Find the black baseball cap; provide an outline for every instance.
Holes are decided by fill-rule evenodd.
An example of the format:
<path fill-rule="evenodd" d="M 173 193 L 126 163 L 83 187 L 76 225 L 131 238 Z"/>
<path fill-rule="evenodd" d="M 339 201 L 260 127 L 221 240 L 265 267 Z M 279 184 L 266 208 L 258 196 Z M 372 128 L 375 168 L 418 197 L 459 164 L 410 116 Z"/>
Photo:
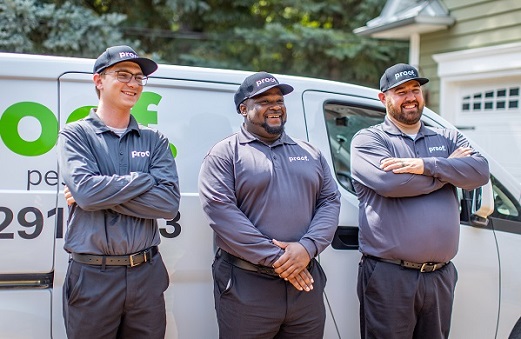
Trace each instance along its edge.
<path fill-rule="evenodd" d="M 417 80 L 421 86 L 429 82 L 429 79 L 427 78 L 420 77 L 417 69 L 409 64 L 400 63 L 390 67 L 385 71 L 380 80 L 380 90 L 384 92 L 408 81 L 413 80 Z"/>
<path fill-rule="evenodd" d="M 131 47 L 123 45 L 107 48 L 96 60 L 94 66 L 93 73 L 101 73 L 105 69 L 117 63 L 125 61 L 131 61 L 137 63 L 140 67 L 144 75 L 147 76 L 155 71 L 158 67 L 157 63 L 152 60 L 147 58 L 139 57 L 138 55 Z"/>
<path fill-rule="evenodd" d="M 240 113 L 239 107 L 241 103 L 248 99 L 258 95 L 267 91 L 272 88 L 277 87 L 281 90 L 282 94 L 285 95 L 291 93 L 294 89 L 293 87 L 287 84 L 280 84 L 278 80 L 272 75 L 266 72 L 262 71 L 253 74 L 247 77 L 240 86 L 236 92 L 234 96 L 234 100 L 236 107 L 238 113 Z"/>

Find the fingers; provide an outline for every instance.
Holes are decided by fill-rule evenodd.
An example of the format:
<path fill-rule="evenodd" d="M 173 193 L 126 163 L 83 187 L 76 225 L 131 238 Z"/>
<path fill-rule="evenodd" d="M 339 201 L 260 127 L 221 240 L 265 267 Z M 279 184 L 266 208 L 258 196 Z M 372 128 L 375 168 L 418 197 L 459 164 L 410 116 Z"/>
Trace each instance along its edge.
<path fill-rule="evenodd" d="M 286 278 L 294 272 L 299 272 L 306 267 L 311 259 L 307 251 L 299 242 L 288 243 L 284 250 L 284 254 L 273 264 L 273 269 L 274 267 L 276 272 L 284 278 Z"/>
<path fill-rule="evenodd" d="M 403 167 L 405 165 L 402 159 L 400 158 L 388 158 L 382 160 L 380 166 L 381 169 L 385 171 L 389 171 Z"/>
<path fill-rule="evenodd" d="M 304 269 L 297 275 L 293 277 L 286 279 L 285 280 L 289 281 L 297 290 L 309 292 L 309 291 L 313 290 L 313 285 L 314 281 L 312 276 L 308 270 Z"/>
<path fill-rule="evenodd" d="M 393 171 L 399 169 L 406 168 L 410 166 L 411 166 L 412 162 L 413 159 L 403 158 L 389 158 L 382 160 L 382 161 L 379 167 L 385 171 Z"/>
<path fill-rule="evenodd" d="M 460 158 L 469 156 L 473 153 L 473 149 L 470 147 L 460 147 L 454 151 L 449 157 L 450 158 Z"/>
<path fill-rule="evenodd" d="M 272 241 L 274 244 L 282 249 L 285 249 L 289 244 L 285 242 L 279 241 L 275 239 L 272 239 Z"/>
<path fill-rule="evenodd" d="M 380 168 L 386 172 L 391 171 L 398 174 L 401 173 L 419 174 L 423 174 L 424 166 L 423 159 L 419 158 L 386 158 L 381 161 Z"/>
<path fill-rule="evenodd" d="M 70 191 L 66 185 L 64 188 L 64 196 L 66 200 L 67 205 L 69 205 L 69 206 L 75 203 L 75 201 L 73 197 L 71 192 Z"/>

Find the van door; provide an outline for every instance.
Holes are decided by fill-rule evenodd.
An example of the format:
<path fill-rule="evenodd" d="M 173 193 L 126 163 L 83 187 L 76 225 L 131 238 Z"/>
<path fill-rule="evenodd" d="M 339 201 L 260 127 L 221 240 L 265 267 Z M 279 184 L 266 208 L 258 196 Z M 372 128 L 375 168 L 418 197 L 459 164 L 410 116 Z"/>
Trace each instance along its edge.
<path fill-rule="evenodd" d="M 2 253 L 0 263 L 0 327 L 2 336 L 8 338 L 29 338 L 50 336 L 51 292 L 53 281 L 53 260 L 55 232 L 55 222 L 61 218 L 61 212 L 55 209 L 57 182 L 57 171 L 55 158 L 51 151 L 57 136 L 56 97 L 56 79 L 26 78 L 21 77 L 17 78 L 0 76 L 0 87 L 4 91 L 0 105 L 0 155 L 2 164 L 0 169 L 0 246 Z"/>
<path fill-rule="evenodd" d="M 501 272 L 501 303 L 500 316 L 498 328 L 497 338 L 506 338 L 517 339 L 521 338 L 520 334 L 521 320 L 521 294 L 519 288 L 519 283 L 521 279 L 521 267 L 518 262 L 521 255 L 521 206 L 517 197 L 519 197 L 519 191 L 515 192 L 515 188 L 519 189 L 519 183 L 515 182 L 510 183 L 506 180 L 502 182 L 499 177 L 492 176 L 491 181 L 493 190 L 494 202 L 495 208 L 493 214 L 489 217 L 490 223 L 489 227 L 495 230 L 498 243 Z M 517 336 L 508 337 L 517 322 L 518 324 Z"/>
<path fill-rule="evenodd" d="M 357 251 L 357 238 L 353 236 L 358 226 L 358 202 L 351 183 L 350 170 L 350 144 L 352 136 L 360 129 L 382 122 L 385 114 L 384 108 L 378 100 L 364 97 L 314 91 L 308 91 L 303 96 L 306 119 L 310 142 L 329 152 L 326 156 L 342 193 L 342 208 L 337 236 L 345 232 L 344 237 L 336 237 L 331 248 L 323 253 L 321 261 L 329 278 L 326 292 L 332 311 L 343 337 L 359 337 L 358 312 L 359 303 L 356 296 L 357 264 L 361 254 Z M 454 260 L 459 273 L 459 279 L 456 287 L 451 338 L 493 338 L 495 335 L 499 304 L 499 273 L 498 254 L 493 230 L 472 227 L 469 220 L 461 220 L 460 252 Z M 423 120 L 428 125 L 440 127 L 435 120 L 429 119 L 430 111 L 425 110 Z"/>

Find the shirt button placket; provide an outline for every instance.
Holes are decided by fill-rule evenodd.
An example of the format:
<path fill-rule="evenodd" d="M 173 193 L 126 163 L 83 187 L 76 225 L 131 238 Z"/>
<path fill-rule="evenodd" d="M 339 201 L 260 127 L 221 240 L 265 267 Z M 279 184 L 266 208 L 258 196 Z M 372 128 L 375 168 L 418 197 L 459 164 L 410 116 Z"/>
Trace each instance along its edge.
<path fill-rule="evenodd" d="M 125 158 L 124 145 L 123 145 L 120 140 L 119 147 L 119 168 L 120 174 L 126 174 L 127 170 L 127 163 Z"/>

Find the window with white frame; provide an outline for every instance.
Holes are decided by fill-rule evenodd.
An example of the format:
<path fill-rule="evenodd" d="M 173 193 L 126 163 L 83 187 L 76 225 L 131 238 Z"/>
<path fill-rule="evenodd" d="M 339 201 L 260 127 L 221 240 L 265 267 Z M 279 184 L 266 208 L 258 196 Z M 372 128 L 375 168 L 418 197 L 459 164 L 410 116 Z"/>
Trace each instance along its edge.
<path fill-rule="evenodd" d="M 470 94 L 465 94 L 461 99 L 461 110 L 463 113 L 468 112 L 484 112 L 491 111 L 508 112 L 520 110 L 520 86 L 509 86 L 507 87 L 503 87 L 493 88 L 482 91 L 477 91 Z"/>

